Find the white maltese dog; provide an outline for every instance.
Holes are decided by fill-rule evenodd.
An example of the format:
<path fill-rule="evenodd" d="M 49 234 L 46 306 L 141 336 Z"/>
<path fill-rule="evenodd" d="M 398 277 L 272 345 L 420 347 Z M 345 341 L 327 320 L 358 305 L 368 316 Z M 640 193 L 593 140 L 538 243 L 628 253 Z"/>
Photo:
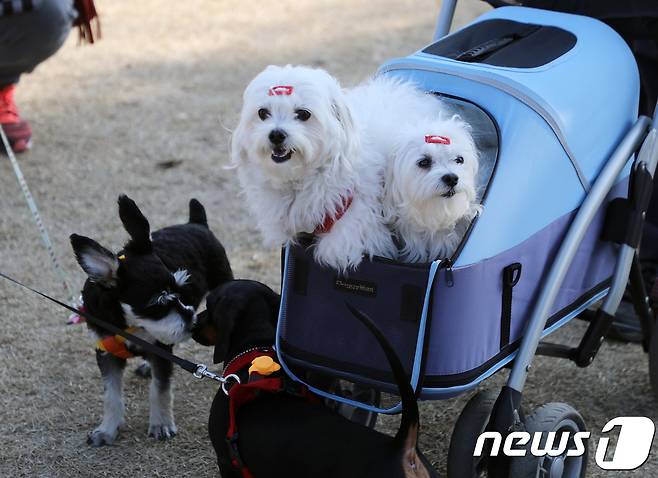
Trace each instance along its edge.
<path fill-rule="evenodd" d="M 295 240 L 300 233 L 315 234 L 314 257 L 317 262 L 343 272 L 359 265 L 364 254 L 394 257 L 396 252 L 393 240 L 383 218 L 382 206 L 384 163 L 376 149 L 369 147 L 364 125 L 354 119 L 347 98 L 337 81 L 323 70 L 290 65 L 282 67 L 269 66 L 252 80 L 244 92 L 243 107 L 238 125 L 232 136 L 232 164 L 237 167 L 239 182 L 267 245 L 277 245 Z"/>
<path fill-rule="evenodd" d="M 386 177 L 385 198 L 385 214 L 396 235 L 401 247 L 399 259 L 406 262 L 425 262 L 452 256 L 466 231 L 471 221 L 480 211 L 477 195 L 478 152 L 470 132 L 470 127 L 457 116 L 446 119 L 435 117 L 404 125 L 395 133 L 396 139 L 393 156 L 389 161 Z"/>
<path fill-rule="evenodd" d="M 364 135 L 368 140 L 368 147 L 377 150 L 385 162 L 384 169 L 391 158 L 399 136 L 397 132 L 402 125 L 419 122 L 427 118 L 438 118 L 440 113 L 446 109 L 443 103 L 434 94 L 428 94 L 411 82 L 385 75 L 378 75 L 347 91 L 348 100 L 356 122 L 364 128 Z"/>

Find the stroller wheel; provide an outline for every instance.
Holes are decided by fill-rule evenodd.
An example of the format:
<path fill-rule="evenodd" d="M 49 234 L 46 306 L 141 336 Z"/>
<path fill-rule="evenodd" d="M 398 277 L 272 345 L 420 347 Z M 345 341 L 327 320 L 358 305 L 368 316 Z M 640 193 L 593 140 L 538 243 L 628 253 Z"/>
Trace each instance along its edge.
<path fill-rule="evenodd" d="M 529 452 L 533 439 L 526 445 L 527 454 L 523 457 L 515 457 L 511 462 L 510 477 L 519 478 L 533 478 L 537 477 L 554 478 L 584 478 L 586 474 L 586 469 L 588 454 L 587 443 L 584 442 L 585 449 L 582 456 L 567 456 L 567 451 L 576 448 L 573 437 L 576 432 L 586 431 L 585 423 L 579 412 L 569 405 L 564 403 L 549 403 L 539 407 L 525 420 L 526 430 L 534 437 L 534 433 L 542 432 L 541 448 L 546 447 L 547 432 L 556 432 L 552 449 L 556 449 L 560 443 L 563 432 L 570 432 L 570 437 L 565 450 L 559 456 L 551 456 L 535 457 Z"/>
<path fill-rule="evenodd" d="M 485 457 L 474 457 L 473 452 L 477 439 L 485 430 L 498 395 L 495 390 L 482 390 L 472 397 L 462 411 L 453 430 L 449 450 L 447 462 L 448 477 L 453 478 L 477 478 L 487 476 Z"/>

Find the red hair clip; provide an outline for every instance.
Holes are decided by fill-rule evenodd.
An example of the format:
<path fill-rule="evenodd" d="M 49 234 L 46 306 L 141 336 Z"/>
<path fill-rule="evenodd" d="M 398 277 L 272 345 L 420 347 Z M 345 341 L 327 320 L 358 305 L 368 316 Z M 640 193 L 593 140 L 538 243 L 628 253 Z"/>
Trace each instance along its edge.
<path fill-rule="evenodd" d="M 450 138 L 444 136 L 434 135 L 425 135 L 425 141 L 426 143 L 435 144 L 442 144 L 447 145 L 451 144 L 451 142 Z"/>
<path fill-rule="evenodd" d="M 268 94 L 269 96 L 290 95 L 292 94 L 293 90 L 293 86 L 289 86 L 279 85 L 280 86 L 276 86 L 270 87 Z"/>

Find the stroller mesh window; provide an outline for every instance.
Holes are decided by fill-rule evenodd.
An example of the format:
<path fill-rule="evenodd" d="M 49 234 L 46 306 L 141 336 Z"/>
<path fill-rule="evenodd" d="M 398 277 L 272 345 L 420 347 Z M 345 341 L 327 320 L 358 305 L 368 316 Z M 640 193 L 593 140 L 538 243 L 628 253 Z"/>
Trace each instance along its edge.
<path fill-rule="evenodd" d="M 488 188 L 494 173 L 499 151 L 499 136 L 498 129 L 491 116 L 478 106 L 462 99 L 439 94 L 446 105 L 451 109 L 453 113 L 459 115 L 471 128 L 471 133 L 479 154 L 479 165 L 477 183 L 477 198 L 480 203 L 484 202 Z M 461 244 L 450 259 L 454 262 L 467 238 L 477 218 L 476 218 L 467 230 L 461 240 Z"/>
<path fill-rule="evenodd" d="M 487 187 L 493 174 L 498 154 L 498 132 L 495 124 L 490 116 L 480 108 L 474 104 L 458 98 L 442 96 L 443 101 L 471 127 L 471 133 L 479 153 L 478 190 L 478 197 L 481 202 L 484 197 Z"/>

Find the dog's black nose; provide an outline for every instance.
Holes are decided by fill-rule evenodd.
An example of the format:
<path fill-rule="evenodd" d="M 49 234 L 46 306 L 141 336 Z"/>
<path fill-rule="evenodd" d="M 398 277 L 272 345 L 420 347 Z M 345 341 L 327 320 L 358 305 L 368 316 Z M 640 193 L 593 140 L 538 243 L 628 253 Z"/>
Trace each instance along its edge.
<path fill-rule="evenodd" d="M 287 135 L 284 130 L 279 129 L 275 129 L 270 132 L 269 137 L 270 142 L 275 145 L 281 145 L 284 141 L 286 139 Z"/>
<path fill-rule="evenodd" d="M 455 187 L 458 183 L 459 177 L 455 174 L 450 173 L 452 174 L 446 174 L 442 176 L 442 180 L 447 186 L 452 188 Z"/>

